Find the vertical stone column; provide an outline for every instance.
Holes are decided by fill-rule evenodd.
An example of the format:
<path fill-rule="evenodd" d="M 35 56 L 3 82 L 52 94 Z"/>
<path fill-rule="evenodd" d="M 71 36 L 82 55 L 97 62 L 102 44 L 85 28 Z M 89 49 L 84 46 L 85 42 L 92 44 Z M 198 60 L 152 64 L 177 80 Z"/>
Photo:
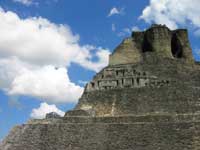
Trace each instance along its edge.
<path fill-rule="evenodd" d="M 171 32 L 166 26 L 162 26 L 158 25 L 159 26 L 152 27 L 145 32 L 145 39 L 144 43 L 149 46 L 145 46 L 143 49 L 143 51 L 151 51 L 155 53 L 158 57 L 164 57 L 173 58 L 171 50 Z"/>
<path fill-rule="evenodd" d="M 190 63 L 194 63 L 194 60 L 191 47 L 190 48 L 190 43 L 188 37 L 188 33 L 186 29 L 177 29 L 179 30 L 175 30 L 173 34 L 175 34 L 179 43 L 180 43 L 180 46 L 182 50 L 182 58 L 185 59 L 186 62 Z"/>

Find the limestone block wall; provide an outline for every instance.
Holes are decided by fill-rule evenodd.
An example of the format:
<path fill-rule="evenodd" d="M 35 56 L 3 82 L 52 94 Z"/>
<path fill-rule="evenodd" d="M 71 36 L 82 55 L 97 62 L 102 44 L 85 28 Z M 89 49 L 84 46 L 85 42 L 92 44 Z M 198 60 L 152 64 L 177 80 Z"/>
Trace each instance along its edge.
<path fill-rule="evenodd" d="M 5 141 L 0 146 L 0 150 L 132 150 L 130 149 L 142 150 L 198 150 L 200 145 L 200 122 L 163 122 L 157 123 L 151 122 L 147 123 L 141 122 L 137 123 L 123 123 L 95 123 L 85 124 L 87 123 L 67 124 L 30 124 L 18 127 L 11 133 L 9 135 Z"/>
<path fill-rule="evenodd" d="M 109 63 L 110 65 L 123 64 L 135 63 L 140 62 L 142 58 L 141 54 L 139 50 L 136 46 L 136 44 L 133 40 L 132 38 L 128 38 L 126 39 L 116 48 L 114 53 L 109 56 Z"/>

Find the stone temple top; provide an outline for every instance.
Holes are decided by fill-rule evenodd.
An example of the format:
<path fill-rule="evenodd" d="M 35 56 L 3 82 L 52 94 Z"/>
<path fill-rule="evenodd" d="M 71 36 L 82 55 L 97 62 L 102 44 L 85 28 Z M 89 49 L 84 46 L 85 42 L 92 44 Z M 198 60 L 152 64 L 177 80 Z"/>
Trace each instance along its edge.
<path fill-rule="evenodd" d="M 185 29 L 170 30 L 167 26 L 154 24 L 150 28 L 145 31 L 133 32 L 131 37 L 126 39 L 114 50 L 113 54 L 110 55 L 109 61 L 109 65 L 128 64 L 141 62 L 146 60 L 144 59 L 152 59 L 149 55 L 159 58 L 163 58 L 180 59 L 184 60 L 189 63 L 190 63 L 194 62 L 192 54 L 192 51 L 189 43 L 187 30 Z"/>
<path fill-rule="evenodd" d="M 131 37 L 124 39 L 122 43 L 113 51 L 109 58 L 109 65 L 96 74 L 92 80 L 85 86 L 85 90 L 76 107 L 76 110 L 84 110 L 93 116 L 94 114 L 97 116 L 112 116 L 131 115 L 152 114 L 161 113 L 165 114 L 182 113 L 192 113 L 200 109 L 200 105 L 194 102 L 194 97 L 193 93 L 197 92 L 200 88 L 199 83 L 200 83 L 199 74 L 200 66 L 194 61 L 188 37 L 187 29 L 170 30 L 166 25 L 153 25 L 145 31 L 135 32 L 132 33 Z M 199 93 L 194 96 L 197 98 Z"/>

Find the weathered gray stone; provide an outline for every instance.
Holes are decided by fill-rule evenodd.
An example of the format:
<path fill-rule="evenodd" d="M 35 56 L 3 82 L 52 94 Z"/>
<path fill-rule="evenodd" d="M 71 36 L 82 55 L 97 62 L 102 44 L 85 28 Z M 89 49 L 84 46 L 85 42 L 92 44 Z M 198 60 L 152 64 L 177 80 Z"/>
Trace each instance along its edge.
<path fill-rule="evenodd" d="M 142 56 L 139 49 L 137 48 L 136 44 L 133 40 L 132 37 L 126 39 L 116 48 L 114 53 L 110 55 L 109 62 L 110 65 L 122 64 L 135 63 L 140 62 L 142 58 Z"/>
<path fill-rule="evenodd" d="M 65 113 L 65 117 L 70 117 L 77 116 L 81 117 L 79 116 L 90 116 L 90 113 L 88 111 L 79 109 L 80 110 L 75 110 L 69 111 Z"/>
<path fill-rule="evenodd" d="M 40 120 L 31 120 L 23 125 L 14 127 L 9 134 L 0 145 L 0 150 L 95 150 L 186 150 L 198 150 L 200 146 L 200 65 L 193 60 L 192 53 L 187 35 L 187 30 L 181 29 L 170 31 L 166 26 L 160 25 L 152 25 L 152 27 L 142 32 L 133 32 L 132 37 L 124 40 L 114 51 L 109 60 L 109 65 L 100 71 L 86 86 L 84 92 L 75 108 L 71 111 L 66 112 L 65 116 L 60 118 L 52 117 Z"/>
<path fill-rule="evenodd" d="M 46 114 L 46 119 L 53 118 L 60 118 L 61 116 L 55 112 L 51 112 L 51 113 Z"/>

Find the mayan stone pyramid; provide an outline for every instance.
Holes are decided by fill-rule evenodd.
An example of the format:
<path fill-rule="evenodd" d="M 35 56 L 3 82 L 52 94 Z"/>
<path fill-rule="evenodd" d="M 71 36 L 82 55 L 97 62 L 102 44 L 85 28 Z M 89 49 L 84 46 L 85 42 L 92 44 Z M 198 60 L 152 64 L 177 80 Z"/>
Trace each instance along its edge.
<path fill-rule="evenodd" d="M 118 46 L 110 56 L 109 61 L 109 65 L 99 72 L 94 77 L 85 87 L 84 92 L 75 108 L 67 112 L 64 117 L 60 117 L 53 113 L 47 115 L 46 119 L 38 120 L 32 120 L 22 125 L 14 127 L 0 145 L 0 150 L 200 150 L 200 65 L 194 61 L 186 29 L 171 30 L 167 27 L 163 25 L 152 25 L 148 30 L 139 32 L 133 32 L 131 37 L 124 39 L 122 43 Z"/>

